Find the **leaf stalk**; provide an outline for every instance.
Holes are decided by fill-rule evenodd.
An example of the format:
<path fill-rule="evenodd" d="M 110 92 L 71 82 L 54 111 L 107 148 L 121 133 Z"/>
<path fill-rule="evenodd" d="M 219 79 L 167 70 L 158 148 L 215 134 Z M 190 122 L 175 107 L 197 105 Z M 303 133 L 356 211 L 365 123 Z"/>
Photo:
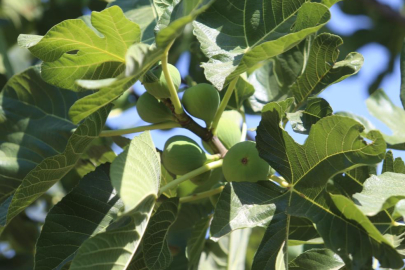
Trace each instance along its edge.
<path fill-rule="evenodd" d="M 159 196 L 168 190 L 177 186 L 183 182 L 195 177 L 201 174 L 214 169 L 222 166 L 223 162 L 222 158 L 219 160 L 215 161 L 204 165 L 190 172 L 183 175 L 160 188 L 159 195 Z"/>
<path fill-rule="evenodd" d="M 180 114 L 184 113 L 184 111 L 175 87 L 169 72 L 168 67 L 168 53 L 174 41 L 165 49 L 165 50 L 161 60 L 162 67 L 167 84 L 169 89 L 170 95 L 170 99 L 174 107 L 174 110 L 176 114 Z"/>
<path fill-rule="evenodd" d="M 230 99 L 233 93 L 237 82 L 239 77 L 237 77 L 231 81 L 221 102 L 219 107 L 214 117 L 213 122 L 211 128 L 212 133 L 216 136 L 216 132 L 219 122 L 220 119 L 227 106 Z"/>
<path fill-rule="evenodd" d="M 105 137 L 120 136 L 122 135 L 134 133 L 141 132 L 149 130 L 164 129 L 169 129 L 178 127 L 182 127 L 179 123 L 172 121 L 168 121 L 170 122 L 166 122 L 155 124 L 144 126 L 140 126 L 132 128 L 115 130 L 105 130 L 100 133 L 99 137 Z"/>

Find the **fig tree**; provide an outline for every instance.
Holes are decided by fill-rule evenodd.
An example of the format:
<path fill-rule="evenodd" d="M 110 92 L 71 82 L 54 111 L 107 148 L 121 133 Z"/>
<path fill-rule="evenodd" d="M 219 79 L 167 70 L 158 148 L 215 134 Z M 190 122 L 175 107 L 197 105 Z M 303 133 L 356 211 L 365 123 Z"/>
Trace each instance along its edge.
<path fill-rule="evenodd" d="M 205 121 L 207 127 L 209 127 L 218 109 L 220 103 L 220 99 L 219 94 L 217 89 L 211 85 L 203 83 L 202 84 L 198 84 L 187 89 L 186 89 L 182 98 L 182 102 L 186 110 L 193 116 L 197 118 L 201 119 Z"/>
<path fill-rule="evenodd" d="M 136 104 L 136 107 L 140 118 L 146 122 L 153 123 L 159 123 L 167 121 L 176 121 L 175 117 L 173 116 L 171 111 L 167 107 L 167 106 L 153 96 L 147 92 L 146 92 L 140 96 Z"/>
<path fill-rule="evenodd" d="M 163 70 L 161 65 L 159 65 L 154 68 L 148 71 L 143 77 L 142 82 L 146 90 L 151 94 L 157 98 L 161 99 L 166 98 L 170 98 L 170 93 L 167 82 L 165 78 Z M 168 64 L 168 70 L 169 72 L 176 90 L 178 90 L 181 83 L 181 78 L 180 74 L 178 70 L 174 65 Z"/>
<path fill-rule="evenodd" d="M 162 161 L 166 169 L 170 172 L 176 175 L 183 175 L 202 166 L 207 163 L 219 159 L 215 156 L 212 156 L 204 152 L 200 146 L 193 140 L 185 136 L 178 135 L 172 137 L 165 143 L 164 150 L 162 156 Z"/>
<path fill-rule="evenodd" d="M 222 168 L 225 179 L 229 182 L 233 181 L 238 182 L 246 181 L 249 182 L 256 182 L 260 180 L 267 180 L 268 175 L 270 166 L 267 163 L 267 162 L 260 158 L 259 154 L 256 148 L 256 143 L 251 141 L 244 141 L 238 143 L 231 148 L 226 154 L 224 159 Z"/>

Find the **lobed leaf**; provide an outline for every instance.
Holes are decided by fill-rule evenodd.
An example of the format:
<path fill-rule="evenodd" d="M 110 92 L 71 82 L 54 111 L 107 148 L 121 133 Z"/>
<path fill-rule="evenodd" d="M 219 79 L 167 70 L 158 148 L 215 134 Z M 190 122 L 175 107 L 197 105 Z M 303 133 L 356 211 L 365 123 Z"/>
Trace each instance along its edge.
<path fill-rule="evenodd" d="M 155 64 L 161 59 L 167 46 L 171 44 L 181 33 L 187 24 L 192 21 L 207 8 L 208 3 L 204 0 L 200 0 L 198 6 L 185 16 L 180 18 L 175 17 L 168 26 L 161 30 L 156 35 L 156 45 L 150 45 L 139 43 L 132 45 L 126 52 L 125 61 L 126 65 L 125 72 L 126 77 L 102 82 L 103 87 L 99 91 L 80 100 L 73 105 L 69 114 L 75 124 L 80 121 L 99 108 L 114 101 L 138 80 Z M 91 83 L 87 80 L 86 84 Z M 95 83 L 100 85 L 100 82 Z"/>
<path fill-rule="evenodd" d="M 75 83 L 77 79 L 96 80 L 116 77 L 124 71 L 125 67 L 125 56 L 128 49 L 132 44 L 139 42 L 141 33 L 139 26 L 125 17 L 121 9 L 117 6 L 113 6 L 100 12 L 92 12 L 91 25 L 103 36 L 100 36 L 86 25 L 84 21 L 80 19 L 67 20 L 62 22 L 50 29 L 46 35 L 36 44 L 28 48 L 32 54 L 40 59 L 44 62 L 41 67 L 41 74 L 43 79 L 49 83 L 67 89 L 78 91 L 80 90 L 79 86 Z"/>
<path fill-rule="evenodd" d="M 304 72 L 291 87 L 296 102 L 298 106 L 307 100 L 310 96 L 318 94 L 329 85 L 336 83 L 348 77 L 357 73 L 360 69 L 364 61 L 362 55 L 357 53 L 352 53 L 347 56 L 345 60 L 336 63 L 339 55 L 338 47 L 343 44 L 343 40 L 338 36 L 326 33 L 322 33 L 316 37 L 311 47 L 307 65 Z"/>
<path fill-rule="evenodd" d="M 309 35 L 319 30 L 330 18 L 329 10 L 325 5 L 298 0 L 291 1 L 277 0 L 266 1 L 260 0 L 249 1 L 249 5 L 244 1 L 230 0 L 232 1 L 217 1 L 194 22 L 194 32 L 201 44 L 201 49 L 210 60 L 203 65 L 207 79 L 220 90 L 233 79 L 262 61 L 267 60 L 288 50 L 295 46 Z"/>
<path fill-rule="evenodd" d="M 380 133 L 372 131 L 365 135 L 372 141 L 368 145 L 360 136 L 364 128 L 357 122 L 346 117 L 338 116 L 331 116 L 323 118 L 313 125 L 304 145 L 298 145 L 279 124 L 293 100 L 289 99 L 285 101 L 266 105 L 262 113 L 262 120 L 257 130 L 257 144 L 260 156 L 264 159 L 284 177 L 291 185 L 286 194 L 277 199 L 275 203 L 279 221 L 272 219 L 256 256 L 257 266 L 272 265 L 274 261 L 269 264 L 265 257 L 267 250 L 273 246 L 282 247 L 286 239 L 279 236 L 289 227 L 290 215 L 309 219 L 314 223 L 326 246 L 338 254 L 349 267 L 369 267 L 372 257 L 376 257 L 383 266 L 400 267 L 403 263 L 396 251 L 370 223 L 365 223 L 365 216 L 351 214 L 353 210 L 346 212 L 332 199 L 337 197 L 347 205 L 350 200 L 344 201 L 346 197 L 335 195 L 330 196 L 325 191 L 327 181 L 336 174 L 364 165 L 371 165 L 377 163 L 385 156 L 385 143 Z M 276 233 L 275 228 L 280 228 L 281 232 Z M 356 209 L 353 203 L 350 209 Z M 334 230 L 334 234 L 329 233 Z"/>

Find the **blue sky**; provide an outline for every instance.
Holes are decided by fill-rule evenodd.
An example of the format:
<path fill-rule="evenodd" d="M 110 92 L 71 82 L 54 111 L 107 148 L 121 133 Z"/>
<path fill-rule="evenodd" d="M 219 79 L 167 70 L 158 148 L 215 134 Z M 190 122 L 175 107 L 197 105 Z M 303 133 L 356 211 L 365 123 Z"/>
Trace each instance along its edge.
<path fill-rule="evenodd" d="M 376 43 L 366 45 L 357 51 L 364 56 L 365 60 L 363 67 L 357 76 L 352 77 L 332 86 L 328 87 L 320 96 L 326 99 L 331 105 L 335 112 L 340 111 L 346 111 L 363 116 L 370 120 L 373 124 L 383 132 L 391 134 L 390 130 L 378 120 L 371 116 L 368 111 L 365 102 L 368 96 L 367 91 L 367 87 L 373 80 L 385 67 L 388 61 L 388 52 L 386 48 Z M 335 5 L 331 10 L 333 16 L 328 26 L 336 33 L 342 35 L 348 35 L 359 29 L 373 27 L 372 23 L 366 16 L 349 16 L 345 14 Z M 381 86 L 396 105 L 402 107 L 399 99 L 400 83 L 400 78 L 399 59 L 396 60 L 394 72 L 385 78 Z M 113 128 L 128 128 L 141 125 L 148 125 L 138 117 L 135 107 L 127 111 L 119 117 L 108 119 L 108 125 Z M 152 131 L 152 136 L 157 147 L 162 149 L 166 140 L 173 135 L 182 134 L 190 137 L 200 143 L 200 139 L 195 135 L 188 131 L 183 129 L 175 129 L 168 131 Z M 176 65 L 179 69 L 183 77 L 187 75 L 187 67 L 189 59 L 189 54 L 184 54 Z M 253 128 L 257 126 L 260 120 L 260 116 L 248 116 L 248 128 Z M 290 134 L 298 143 L 303 143 L 307 136 L 294 133 L 288 126 L 287 129 Z M 383 2 L 398 10 L 402 5 L 402 0 L 385 0 Z M 135 87 L 137 93 L 141 93 L 145 91 L 142 85 L 138 82 Z M 400 156 L 405 159 L 405 153 L 400 151 L 394 151 L 395 157 Z M 126 137 L 131 138 L 137 134 L 131 134 Z M 196 119 L 199 123 L 203 124 L 203 122 Z M 251 135 L 256 135 L 252 131 Z"/>

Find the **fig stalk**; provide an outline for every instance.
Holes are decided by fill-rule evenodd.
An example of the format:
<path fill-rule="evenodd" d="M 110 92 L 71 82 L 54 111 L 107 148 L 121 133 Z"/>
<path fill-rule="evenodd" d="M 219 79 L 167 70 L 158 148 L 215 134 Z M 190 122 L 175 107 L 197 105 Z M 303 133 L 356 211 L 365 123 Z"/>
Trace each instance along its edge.
<path fill-rule="evenodd" d="M 211 130 L 214 135 L 216 134 L 216 130 L 218 126 L 218 124 L 223 112 L 224 112 L 233 93 L 237 82 L 239 77 L 237 77 L 231 81 L 221 102 L 219 107 L 214 117 L 213 122 L 211 128 Z"/>
<path fill-rule="evenodd" d="M 168 53 L 174 41 L 165 49 L 163 56 L 161 60 L 162 67 L 167 84 L 169 89 L 170 95 L 170 99 L 174 107 L 174 110 L 176 114 L 180 114 L 184 113 L 182 106 L 172 79 L 168 68 Z"/>
<path fill-rule="evenodd" d="M 180 203 L 192 202 L 193 201 L 199 200 L 205 198 L 221 193 L 224 188 L 224 186 L 220 186 L 220 187 L 214 189 L 199 193 L 193 194 L 189 196 L 181 197 L 179 200 Z"/>
<path fill-rule="evenodd" d="M 223 163 L 222 159 L 215 161 L 204 165 L 194 170 L 189 172 L 174 180 L 160 188 L 159 192 L 159 196 L 165 192 L 166 191 L 172 188 L 177 186 L 183 182 L 188 180 L 201 174 L 213 169 L 221 167 Z"/>
<path fill-rule="evenodd" d="M 100 133 L 99 137 L 106 137 L 119 136 L 127 134 L 135 133 L 150 130 L 163 129 L 161 130 L 174 128 L 181 127 L 179 123 L 171 121 L 167 121 L 169 122 L 163 122 L 161 123 L 148 125 L 144 126 L 140 126 L 132 128 L 115 130 L 105 130 Z"/>

